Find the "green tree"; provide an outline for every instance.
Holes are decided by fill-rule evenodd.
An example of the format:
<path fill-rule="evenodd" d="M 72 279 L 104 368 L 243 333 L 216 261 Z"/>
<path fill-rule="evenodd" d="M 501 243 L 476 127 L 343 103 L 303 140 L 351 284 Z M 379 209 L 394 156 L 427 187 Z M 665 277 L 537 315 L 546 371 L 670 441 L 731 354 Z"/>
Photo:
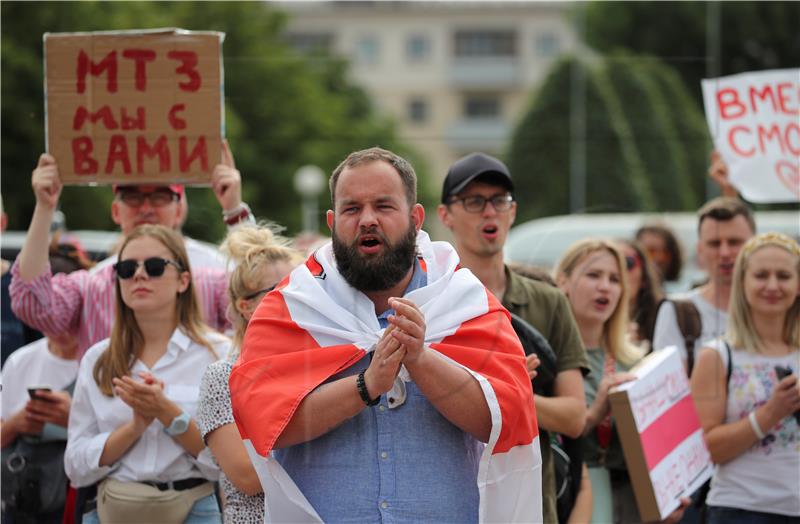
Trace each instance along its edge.
<path fill-rule="evenodd" d="M 676 69 L 698 104 L 702 104 L 700 81 L 714 71 L 720 76 L 755 70 L 798 67 L 800 53 L 800 3 L 791 1 L 735 2 L 630 2 L 611 1 L 585 3 L 585 40 L 598 51 L 611 53 L 621 48 L 658 57 Z M 708 51 L 716 48 L 718 42 L 718 56 L 708 55 Z"/>
<path fill-rule="evenodd" d="M 520 220 L 570 212 L 570 162 L 575 158 L 577 146 L 585 147 L 585 211 L 657 211 L 691 209 L 699 205 L 697 183 L 703 184 L 707 135 L 702 116 L 691 98 L 671 70 L 656 59 L 619 54 L 589 65 L 573 58 L 565 59 L 556 65 L 538 92 L 534 94 L 531 107 L 514 132 L 507 157 L 510 169 L 517 174 L 515 185 L 518 199 L 526 204 L 520 207 Z M 582 87 L 585 109 L 585 136 L 572 136 L 571 122 L 577 109 L 570 97 L 576 84 Z"/>
<path fill-rule="evenodd" d="M 396 138 L 393 122 L 377 115 L 365 93 L 347 81 L 345 63 L 329 58 L 317 61 L 292 53 L 280 38 L 286 15 L 261 2 L 3 2 L 0 8 L 2 15 L 2 191 L 13 228 L 26 228 L 35 203 L 30 188 L 30 173 L 44 144 L 42 33 L 56 32 L 177 27 L 193 30 L 215 30 L 227 33 L 223 46 L 225 77 L 226 132 L 243 178 L 244 199 L 249 202 L 257 216 L 279 222 L 295 233 L 300 227 L 299 203 L 291 182 L 295 171 L 304 164 L 316 164 L 329 173 L 351 150 L 378 145 L 395 150 L 416 162 L 424 188 L 425 170 L 413 153 Z M 67 187 L 61 202 L 70 228 L 114 229 L 107 210 L 111 192 L 94 188 Z M 189 190 L 190 214 L 184 229 L 190 236 L 216 241 L 224 234 L 219 207 L 209 190 L 193 189 Z"/>

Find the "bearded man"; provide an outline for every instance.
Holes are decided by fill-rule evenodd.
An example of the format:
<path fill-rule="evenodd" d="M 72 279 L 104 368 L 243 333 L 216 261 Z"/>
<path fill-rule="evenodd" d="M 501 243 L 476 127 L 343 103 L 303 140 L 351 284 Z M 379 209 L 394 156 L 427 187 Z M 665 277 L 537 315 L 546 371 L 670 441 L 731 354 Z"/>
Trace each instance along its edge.
<path fill-rule="evenodd" d="M 457 254 L 449 244 L 431 241 L 421 230 L 425 210 L 416 201 L 416 176 L 411 165 L 401 157 L 378 147 L 350 154 L 334 171 L 330 180 L 333 209 L 326 214 L 333 242 L 319 249 L 261 302 L 251 321 L 230 383 L 234 415 L 264 487 L 266 522 L 541 522 L 541 463 L 534 405 L 522 349 L 504 308 L 468 270 L 459 268 Z"/>

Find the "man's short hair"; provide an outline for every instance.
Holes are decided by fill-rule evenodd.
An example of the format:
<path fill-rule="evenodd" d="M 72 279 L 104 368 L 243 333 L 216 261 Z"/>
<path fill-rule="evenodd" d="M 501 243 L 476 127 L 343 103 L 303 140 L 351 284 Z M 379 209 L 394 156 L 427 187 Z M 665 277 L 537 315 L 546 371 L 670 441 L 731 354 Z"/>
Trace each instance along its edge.
<path fill-rule="evenodd" d="M 399 175 L 403 184 L 409 206 L 413 206 L 417 201 L 417 179 L 415 171 L 409 162 L 393 152 L 377 147 L 362 150 L 351 153 L 341 162 L 333 172 L 330 178 L 329 183 L 332 204 L 335 206 L 335 190 L 338 179 L 342 172 L 346 168 L 352 168 L 360 165 L 382 161 L 387 163 L 393 167 Z"/>
<path fill-rule="evenodd" d="M 703 222 L 707 217 L 719 221 L 729 221 L 740 215 L 745 218 L 752 232 L 755 233 L 756 229 L 755 220 L 751 210 L 742 201 L 737 198 L 725 197 L 718 197 L 709 201 L 700 208 L 698 212 L 698 233 Z"/>

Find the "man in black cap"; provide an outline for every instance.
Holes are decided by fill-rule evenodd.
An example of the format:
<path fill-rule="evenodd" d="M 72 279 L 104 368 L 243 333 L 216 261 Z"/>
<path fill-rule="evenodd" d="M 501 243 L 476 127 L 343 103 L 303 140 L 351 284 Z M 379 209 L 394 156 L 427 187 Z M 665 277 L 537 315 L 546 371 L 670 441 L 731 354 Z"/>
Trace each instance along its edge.
<path fill-rule="evenodd" d="M 456 161 L 450 168 L 443 185 L 442 202 L 438 207 L 438 215 L 443 224 L 452 232 L 462 266 L 470 269 L 509 311 L 521 317 L 536 328 L 549 342 L 558 358 L 553 397 L 535 396 L 543 464 L 543 516 L 546 523 L 557 522 L 555 480 L 549 437 L 544 430 L 556 432 L 575 438 L 582 434 L 585 418 L 585 407 L 582 372 L 588 365 L 579 332 L 566 299 L 555 287 L 517 275 L 503 263 L 503 247 L 509 230 L 514 222 L 517 204 L 513 197 L 513 183 L 507 167 L 497 159 L 482 153 L 472 153 Z M 529 358 L 529 373 L 533 378 L 538 360 L 532 354 Z"/>

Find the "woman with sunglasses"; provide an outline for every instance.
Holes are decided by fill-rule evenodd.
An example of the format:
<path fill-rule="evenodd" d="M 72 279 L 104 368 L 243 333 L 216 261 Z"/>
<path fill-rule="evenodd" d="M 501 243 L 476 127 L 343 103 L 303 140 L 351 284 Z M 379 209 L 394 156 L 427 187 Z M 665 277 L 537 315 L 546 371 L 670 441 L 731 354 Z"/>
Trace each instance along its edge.
<path fill-rule="evenodd" d="M 732 523 L 800 523 L 800 385 L 797 378 L 800 365 L 800 247 L 796 241 L 780 233 L 767 233 L 751 238 L 740 251 L 734 266 L 727 333 L 703 349 L 699 355 L 691 379 L 692 393 L 712 459 L 717 465 L 706 501 L 709 524 Z"/>
<path fill-rule="evenodd" d="M 268 226 L 243 225 L 230 232 L 220 248 L 237 265 L 231 274 L 228 291 L 229 299 L 229 316 L 235 328 L 233 349 L 227 357 L 210 365 L 203 376 L 200 391 L 200 406 L 197 419 L 202 436 L 222 470 L 221 483 L 225 495 L 224 522 L 229 523 L 262 522 L 264 514 L 264 501 L 261 484 L 251 463 L 234 421 L 228 383 L 233 363 L 237 358 L 249 319 L 265 294 L 270 291 L 302 261 L 301 254 L 288 246 L 289 241 L 275 234 L 274 229 Z"/>
<path fill-rule="evenodd" d="M 644 249 L 638 242 L 622 239 L 619 244 L 626 263 L 627 277 L 627 296 L 630 321 L 629 330 L 631 340 L 644 349 L 650 351 L 659 305 L 664 297 L 660 285 L 658 272 Z"/>
<path fill-rule="evenodd" d="M 158 225 L 142 225 L 133 230 L 123 244 L 116 265 L 116 307 L 111 336 L 88 350 L 81 362 L 69 423 L 65 465 L 67 473 L 75 486 L 82 487 L 99 483 L 96 510 L 88 504 L 83 522 L 143 522 L 147 521 L 196 523 L 219 522 L 220 516 L 213 490 L 218 471 L 207 453 L 195 420 L 200 379 L 207 366 L 228 352 L 230 342 L 203 323 L 193 287 L 188 258 L 181 236 L 174 230 Z"/>

